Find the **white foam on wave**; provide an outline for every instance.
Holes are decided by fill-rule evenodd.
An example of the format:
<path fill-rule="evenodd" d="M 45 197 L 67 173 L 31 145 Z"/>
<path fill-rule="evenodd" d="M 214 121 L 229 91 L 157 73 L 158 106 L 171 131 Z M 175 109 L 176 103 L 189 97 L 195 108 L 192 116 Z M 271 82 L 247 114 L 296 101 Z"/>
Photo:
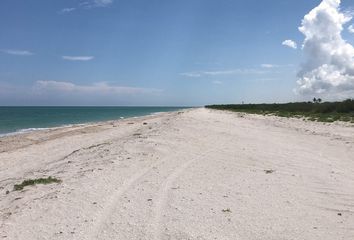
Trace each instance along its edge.
<path fill-rule="evenodd" d="M 28 133 L 38 131 L 49 130 L 53 130 L 67 127 L 82 126 L 89 124 L 99 123 L 97 122 L 86 122 L 88 123 L 69 124 L 59 126 L 55 127 L 51 127 L 35 128 L 30 128 L 20 129 L 14 132 L 0 134 L 0 137 L 13 136 L 15 135 Z M 167 112 L 169 111 L 164 111 L 166 112 L 153 112 L 149 114 L 139 116 L 126 117 L 128 118 L 131 118 L 136 119 L 144 116 L 151 115 L 159 115 Z M 118 118 L 123 119 L 127 118 L 125 117 L 120 117 Z"/>
<path fill-rule="evenodd" d="M 153 112 L 155 113 L 151 113 L 151 115 L 158 115 L 163 113 L 167 113 L 165 112 Z"/>
<path fill-rule="evenodd" d="M 14 135 L 23 134 L 31 132 L 41 130 L 45 130 L 50 128 L 27 128 L 25 129 L 21 129 L 14 132 L 7 133 L 1 134 L 0 133 L 0 137 L 12 136 Z"/>
<path fill-rule="evenodd" d="M 24 134 L 37 131 L 49 130 L 53 130 L 68 127 L 77 126 L 84 125 L 82 124 L 66 124 L 68 125 L 63 125 L 55 127 L 51 127 L 35 128 L 28 128 L 16 130 L 15 132 L 6 133 L 0 134 L 0 137 L 12 136 L 17 135 Z"/>

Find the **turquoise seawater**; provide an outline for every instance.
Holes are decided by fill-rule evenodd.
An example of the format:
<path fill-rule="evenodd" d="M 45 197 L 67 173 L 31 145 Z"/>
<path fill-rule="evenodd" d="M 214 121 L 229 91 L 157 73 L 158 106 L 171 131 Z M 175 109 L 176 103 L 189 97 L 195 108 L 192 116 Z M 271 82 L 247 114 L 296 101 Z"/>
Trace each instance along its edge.
<path fill-rule="evenodd" d="M 60 126 L 93 122 L 111 120 L 148 115 L 155 113 L 162 112 L 176 111 L 186 107 L 0 107 L 0 135 L 19 132 L 25 132 L 45 128 L 59 127 Z"/>

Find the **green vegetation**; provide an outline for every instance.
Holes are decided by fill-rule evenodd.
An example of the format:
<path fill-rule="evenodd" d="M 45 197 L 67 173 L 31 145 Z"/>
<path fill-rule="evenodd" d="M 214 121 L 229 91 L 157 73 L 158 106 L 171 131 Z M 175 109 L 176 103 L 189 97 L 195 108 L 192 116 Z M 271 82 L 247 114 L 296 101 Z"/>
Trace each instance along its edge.
<path fill-rule="evenodd" d="M 15 184 L 14 187 L 14 191 L 18 191 L 23 190 L 24 187 L 32 185 L 41 184 L 59 183 L 62 181 L 60 180 L 55 178 L 49 177 L 48 178 L 44 178 L 32 179 L 25 180 L 20 184 Z"/>
<path fill-rule="evenodd" d="M 340 102 L 324 102 L 320 99 L 314 99 L 313 102 L 302 102 L 279 104 L 240 104 L 218 105 L 209 105 L 205 107 L 208 108 L 222 110 L 228 110 L 238 112 L 242 112 L 256 114 L 270 115 L 274 115 L 282 117 L 288 117 L 305 118 L 312 121 L 327 122 L 341 121 L 350 122 L 354 123 L 354 100 L 350 99 Z"/>

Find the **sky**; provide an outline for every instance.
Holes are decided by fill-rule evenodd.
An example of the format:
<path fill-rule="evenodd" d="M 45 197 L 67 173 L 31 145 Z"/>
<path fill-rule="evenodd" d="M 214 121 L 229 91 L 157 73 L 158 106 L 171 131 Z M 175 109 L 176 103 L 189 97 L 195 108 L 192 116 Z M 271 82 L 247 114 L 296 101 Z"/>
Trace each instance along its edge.
<path fill-rule="evenodd" d="M 52 0 L 2 0 L 0 4 L 0 105 L 47 105 L 171 106 L 198 106 L 208 104 L 307 101 L 319 96 L 324 100 L 335 100 L 354 97 L 354 22 L 352 18 L 354 10 L 354 0 L 346 0 L 208 0 Z"/>

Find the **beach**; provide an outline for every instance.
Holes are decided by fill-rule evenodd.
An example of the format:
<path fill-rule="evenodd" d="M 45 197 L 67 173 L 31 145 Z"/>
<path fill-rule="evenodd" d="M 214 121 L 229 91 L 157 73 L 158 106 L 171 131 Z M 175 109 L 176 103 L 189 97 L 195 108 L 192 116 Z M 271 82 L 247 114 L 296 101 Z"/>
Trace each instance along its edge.
<path fill-rule="evenodd" d="M 290 239 L 328 240 L 339 239 L 354 239 L 354 125 L 349 123 L 322 123 L 293 118 L 285 118 L 196 108 L 140 117 L 37 131 L 0 138 L 0 238 L 13 240 L 46 239 L 81 239 L 85 240 L 102 239 L 191 239 L 195 240 L 210 239 L 257 239 L 261 240 Z M 13 186 L 27 179 L 35 179 L 49 177 L 59 179 L 60 183 L 39 184 L 15 191 Z"/>

